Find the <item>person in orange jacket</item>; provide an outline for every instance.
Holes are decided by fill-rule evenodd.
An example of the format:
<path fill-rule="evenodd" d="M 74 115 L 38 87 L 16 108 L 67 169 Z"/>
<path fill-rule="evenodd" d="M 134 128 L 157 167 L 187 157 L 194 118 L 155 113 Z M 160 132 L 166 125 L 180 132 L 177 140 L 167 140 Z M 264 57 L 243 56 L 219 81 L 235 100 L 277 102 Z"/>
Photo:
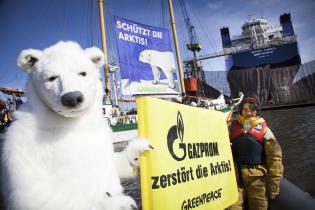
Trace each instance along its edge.
<path fill-rule="evenodd" d="M 239 107 L 239 112 L 237 118 L 231 121 L 229 125 L 229 131 L 236 174 L 238 185 L 239 197 L 236 203 L 229 207 L 230 210 L 243 209 L 246 199 L 248 209 L 263 210 L 267 210 L 269 199 L 273 199 L 280 193 L 280 180 L 283 175 L 282 154 L 281 148 L 274 135 L 266 123 L 264 119 L 258 116 L 259 104 L 257 100 L 253 97 L 244 98 Z"/>

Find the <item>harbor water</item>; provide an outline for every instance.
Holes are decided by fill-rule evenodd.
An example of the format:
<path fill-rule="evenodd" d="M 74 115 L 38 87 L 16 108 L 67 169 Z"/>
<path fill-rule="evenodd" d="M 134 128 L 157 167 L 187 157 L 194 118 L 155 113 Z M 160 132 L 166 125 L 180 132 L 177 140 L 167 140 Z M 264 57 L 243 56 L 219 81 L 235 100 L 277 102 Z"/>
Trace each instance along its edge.
<path fill-rule="evenodd" d="M 306 107 L 302 107 L 289 109 L 283 109 L 263 111 L 261 114 L 265 119 L 275 135 L 282 148 L 284 169 L 284 177 L 291 182 L 315 198 L 315 106 L 310 106 Z"/>
<path fill-rule="evenodd" d="M 315 199 L 315 106 L 310 106 L 306 107 L 303 107 L 287 109 L 282 109 L 263 111 L 261 112 L 261 116 L 266 120 L 268 125 L 274 133 L 282 148 L 283 153 L 284 177 L 310 195 Z M 125 192 L 134 198 L 138 205 L 139 209 L 141 209 L 141 197 L 139 181 L 139 176 L 135 180 L 123 180 L 122 184 L 125 188 Z"/>

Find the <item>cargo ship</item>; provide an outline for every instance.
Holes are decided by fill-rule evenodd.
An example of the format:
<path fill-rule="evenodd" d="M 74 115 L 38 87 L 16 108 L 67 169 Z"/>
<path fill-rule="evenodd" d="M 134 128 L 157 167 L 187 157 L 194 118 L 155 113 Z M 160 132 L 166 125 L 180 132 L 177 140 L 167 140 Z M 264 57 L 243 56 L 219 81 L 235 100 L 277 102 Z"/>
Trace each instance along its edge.
<path fill-rule="evenodd" d="M 242 34 L 231 37 L 228 26 L 220 28 L 223 50 L 225 55 L 225 61 L 227 69 L 227 79 L 230 89 L 232 98 L 237 96 L 239 92 L 243 92 L 245 95 L 249 95 L 257 97 L 263 107 L 275 107 L 299 104 L 315 103 L 315 92 L 314 87 L 315 81 L 314 74 L 315 70 L 314 61 L 306 64 L 301 64 L 301 60 L 297 40 L 297 36 L 294 31 L 290 13 L 284 13 L 279 17 L 280 26 L 275 27 L 271 27 L 266 19 L 262 18 L 254 18 L 252 17 L 241 26 Z"/>

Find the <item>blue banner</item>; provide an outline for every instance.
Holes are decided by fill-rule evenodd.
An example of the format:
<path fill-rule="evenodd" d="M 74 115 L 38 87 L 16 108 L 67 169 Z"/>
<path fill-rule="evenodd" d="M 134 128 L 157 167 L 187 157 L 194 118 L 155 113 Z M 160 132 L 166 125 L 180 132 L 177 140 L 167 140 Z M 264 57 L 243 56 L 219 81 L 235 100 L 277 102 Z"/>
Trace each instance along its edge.
<path fill-rule="evenodd" d="M 174 55 L 173 55 L 170 43 L 170 37 L 169 30 L 150 26 L 138 23 L 117 17 L 114 16 L 117 45 L 118 47 L 120 72 L 122 81 L 122 91 L 124 95 L 152 93 L 178 93 L 176 82 Z"/>

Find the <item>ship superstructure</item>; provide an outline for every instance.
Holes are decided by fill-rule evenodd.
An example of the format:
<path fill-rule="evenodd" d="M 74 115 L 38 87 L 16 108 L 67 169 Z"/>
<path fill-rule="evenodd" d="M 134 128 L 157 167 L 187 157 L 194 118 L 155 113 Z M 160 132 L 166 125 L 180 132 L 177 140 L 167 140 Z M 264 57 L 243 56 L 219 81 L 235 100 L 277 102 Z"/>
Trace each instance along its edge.
<path fill-rule="evenodd" d="M 228 70 L 247 68 L 255 67 L 270 64 L 280 64 L 288 62 L 301 63 L 298 49 L 297 40 L 292 24 L 290 13 L 284 13 L 279 17 L 280 26 L 274 27 L 270 26 L 267 20 L 263 18 L 254 18 L 252 17 L 241 26 L 242 32 L 240 35 L 236 35 L 231 38 L 230 35 L 229 28 L 225 27 L 221 28 L 221 32 L 222 44 L 224 53 L 231 55 L 226 56 L 226 65 Z"/>

